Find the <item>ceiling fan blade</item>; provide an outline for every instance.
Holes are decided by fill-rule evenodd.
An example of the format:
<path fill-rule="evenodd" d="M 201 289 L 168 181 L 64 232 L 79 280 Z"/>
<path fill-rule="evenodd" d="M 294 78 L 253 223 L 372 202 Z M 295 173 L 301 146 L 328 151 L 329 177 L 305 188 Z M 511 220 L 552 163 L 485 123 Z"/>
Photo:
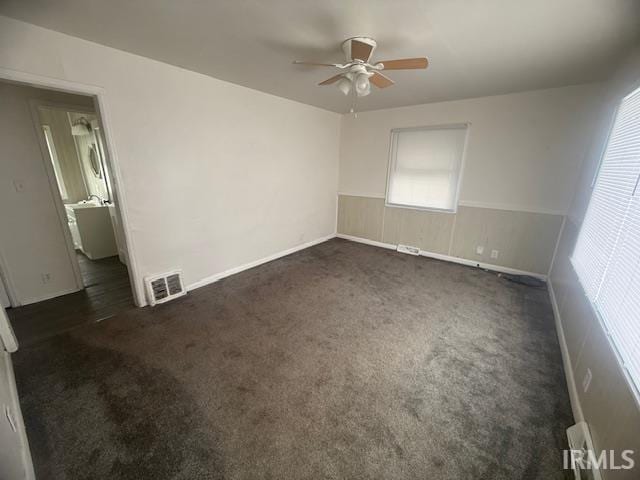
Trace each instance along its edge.
<path fill-rule="evenodd" d="M 334 83 L 344 76 L 342 74 L 338 74 L 324 81 L 319 83 L 318 85 L 328 85 Z"/>
<path fill-rule="evenodd" d="M 301 65 L 316 66 L 326 66 L 340 68 L 344 68 L 344 65 L 338 64 L 319 63 L 313 62 L 298 61 L 294 61 L 293 64 Z"/>
<path fill-rule="evenodd" d="M 374 46 L 368 44 L 354 39 L 355 40 L 351 40 L 351 56 L 353 60 L 361 60 L 364 62 L 368 61 L 373 51 Z"/>
<path fill-rule="evenodd" d="M 413 69 L 423 69 L 427 68 L 428 64 L 427 58 L 423 57 L 418 58 L 400 59 L 377 62 L 378 63 L 382 63 L 384 66 L 384 70 L 390 70 Z"/>
<path fill-rule="evenodd" d="M 376 87 L 381 88 L 385 88 L 390 86 L 394 84 L 395 82 L 384 75 L 378 72 L 376 72 L 369 78 L 370 82 L 374 84 Z"/>

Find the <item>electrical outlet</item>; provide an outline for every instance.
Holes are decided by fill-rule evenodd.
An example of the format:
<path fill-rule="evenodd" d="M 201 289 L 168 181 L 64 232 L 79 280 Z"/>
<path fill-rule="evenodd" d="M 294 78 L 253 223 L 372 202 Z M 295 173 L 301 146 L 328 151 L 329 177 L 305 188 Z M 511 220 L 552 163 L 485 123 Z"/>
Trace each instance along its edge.
<path fill-rule="evenodd" d="M 582 385 L 583 387 L 583 392 L 586 393 L 589 387 L 592 380 L 592 373 L 590 369 L 588 368 L 586 373 L 583 379 Z"/>
<path fill-rule="evenodd" d="M 41 279 L 42 277 L 42 283 L 45 284 L 49 283 L 51 279 L 51 274 L 49 273 L 42 273 Z"/>
<path fill-rule="evenodd" d="M 476 249 L 476 254 L 478 255 L 482 255 L 484 252 L 484 246 L 477 246 Z"/>
<path fill-rule="evenodd" d="M 499 251 L 497 250 L 492 250 L 490 255 L 492 259 L 497 259 L 499 254 Z"/>

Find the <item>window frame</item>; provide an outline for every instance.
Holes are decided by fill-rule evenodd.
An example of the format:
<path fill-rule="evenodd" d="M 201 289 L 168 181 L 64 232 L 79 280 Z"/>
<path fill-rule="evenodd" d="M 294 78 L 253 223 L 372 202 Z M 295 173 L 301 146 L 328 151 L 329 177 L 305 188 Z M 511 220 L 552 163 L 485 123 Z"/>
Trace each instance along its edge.
<path fill-rule="evenodd" d="M 389 145 L 388 162 L 385 195 L 385 207 L 410 209 L 430 212 L 456 214 L 458 209 L 461 186 L 464 172 L 469 139 L 469 134 L 471 127 L 471 122 L 460 122 L 462 123 L 440 124 L 410 127 L 394 128 L 390 129 Z M 392 169 L 395 162 L 397 151 L 397 135 L 402 132 L 409 131 L 420 131 L 447 130 L 450 129 L 465 129 L 465 135 L 459 169 L 457 181 L 455 188 L 453 208 L 449 209 L 392 203 L 389 198 Z"/>
<path fill-rule="evenodd" d="M 594 191 L 603 167 L 608 146 L 612 136 L 617 117 L 625 100 L 636 93 L 640 88 L 640 82 L 637 82 L 630 88 L 626 94 L 622 95 L 613 108 L 607 127 L 607 132 L 600 150 L 599 155 L 598 162 L 589 187 L 589 200 L 583 214 L 569 258 L 569 263 L 578 282 L 583 291 L 585 300 L 588 304 L 591 312 L 599 324 L 610 347 L 616 359 L 617 366 L 625 379 L 638 406 L 640 406 L 640 382 L 633 378 L 626 364 L 624 355 L 613 336 L 610 328 L 600 310 L 597 303 L 588 296 L 587 292 L 587 288 L 576 267 L 574 260 L 575 250 L 584 225 L 584 220 L 593 200 Z M 606 270 L 599 282 L 601 287 L 607 276 Z M 636 184 L 636 189 L 640 188 L 638 184 L 640 176 Z"/>

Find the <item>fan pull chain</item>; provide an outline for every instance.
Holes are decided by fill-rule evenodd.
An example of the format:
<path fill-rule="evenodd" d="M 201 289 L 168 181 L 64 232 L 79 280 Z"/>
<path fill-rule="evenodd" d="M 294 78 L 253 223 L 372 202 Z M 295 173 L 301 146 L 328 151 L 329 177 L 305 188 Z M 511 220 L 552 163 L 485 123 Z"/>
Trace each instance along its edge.
<path fill-rule="evenodd" d="M 354 118 L 358 118 L 358 115 L 356 111 L 355 112 L 357 100 L 358 97 L 354 87 L 354 89 L 352 90 L 353 94 L 353 99 L 352 104 L 350 109 L 350 113 L 354 115 Z"/>

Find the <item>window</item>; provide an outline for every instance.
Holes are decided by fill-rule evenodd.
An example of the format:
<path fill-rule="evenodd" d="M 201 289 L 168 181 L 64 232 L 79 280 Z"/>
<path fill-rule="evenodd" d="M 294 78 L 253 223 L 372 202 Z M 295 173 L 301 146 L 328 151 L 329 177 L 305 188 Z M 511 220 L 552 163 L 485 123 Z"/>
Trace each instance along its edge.
<path fill-rule="evenodd" d="M 638 184 L 640 177 L 640 88 L 623 99 L 618 109 L 594 186 L 591 199 L 573 252 L 572 263 L 589 299 L 592 303 L 617 352 L 622 365 L 638 392 L 640 385 L 640 188 Z"/>
<path fill-rule="evenodd" d="M 451 211 L 456 211 L 458 191 L 467 131 L 467 125 L 417 128 L 392 130 L 391 153 L 387 189 L 387 205 Z"/>
<path fill-rule="evenodd" d="M 53 140 L 51 129 L 47 124 L 42 126 L 44 133 L 45 139 L 47 147 L 54 170 L 54 172 L 58 187 L 63 201 L 68 201 L 68 195 L 61 168 Z"/>

